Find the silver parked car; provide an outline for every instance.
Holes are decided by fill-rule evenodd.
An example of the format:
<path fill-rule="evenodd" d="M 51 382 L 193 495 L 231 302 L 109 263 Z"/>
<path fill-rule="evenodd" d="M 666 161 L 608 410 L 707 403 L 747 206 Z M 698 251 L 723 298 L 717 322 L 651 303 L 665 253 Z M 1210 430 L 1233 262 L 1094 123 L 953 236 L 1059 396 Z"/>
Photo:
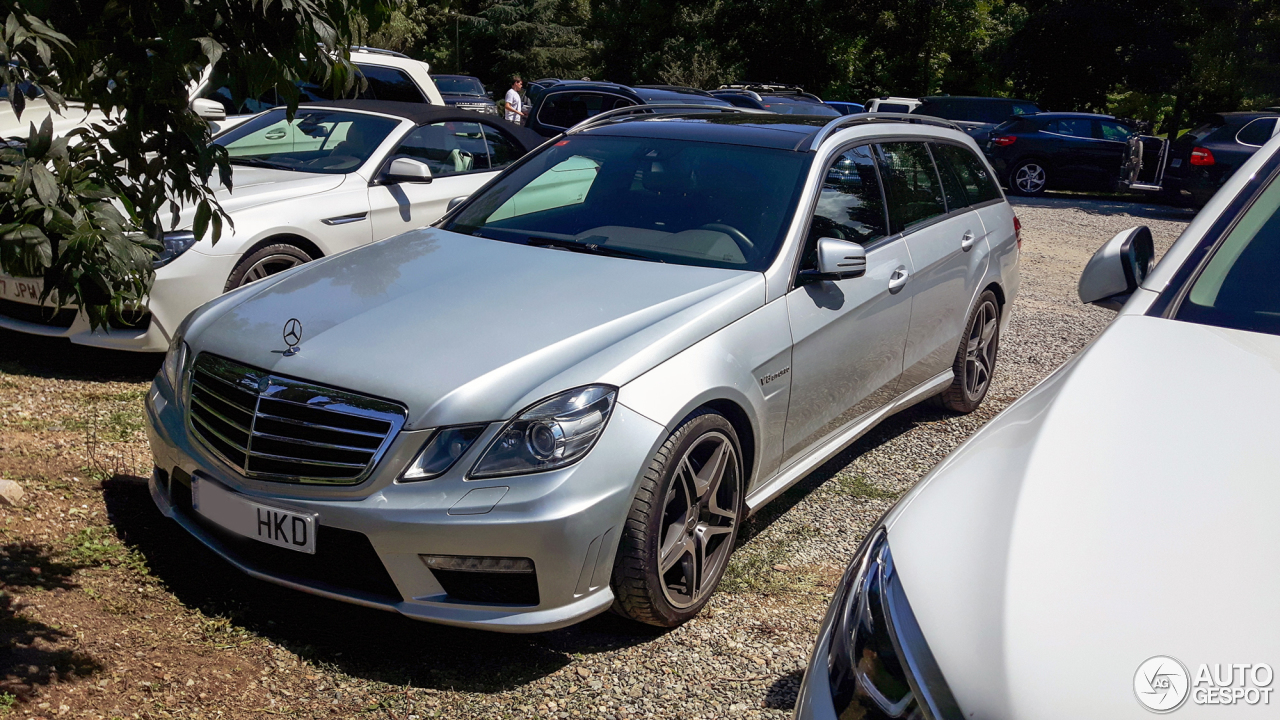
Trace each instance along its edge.
<path fill-rule="evenodd" d="M 574 623 L 611 607 L 638 621 L 671 627 L 695 615 L 719 582 L 743 519 L 893 412 L 930 397 L 960 413 L 976 408 L 988 389 L 1002 328 L 1018 288 L 1017 220 L 973 141 L 944 121 L 881 115 L 827 118 L 687 107 L 675 113 L 637 115 L 634 108 L 594 117 L 521 159 L 430 227 L 291 269 L 227 294 L 195 311 L 182 326 L 147 399 L 156 469 L 151 492 L 161 510 L 247 574 L 306 591 L 445 624 L 535 632 Z"/>
<path fill-rule="evenodd" d="M 1151 717 L 1148 711 L 1190 718 L 1274 717 L 1280 625 L 1275 612 L 1280 546 L 1277 422 L 1280 390 L 1280 141 L 1274 139 L 1242 167 L 1196 218 L 1153 270 L 1153 236 L 1144 226 L 1118 234 L 1095 254 L 1078 281 L 1081 300 L 1120 311 L 1117 317 L 1091 345 L 975 434 L 893 507 L 864 542 L 833 598 L 802 687 L 795 717 L 804 720 L 907 718 L 1017 720 Z"/>

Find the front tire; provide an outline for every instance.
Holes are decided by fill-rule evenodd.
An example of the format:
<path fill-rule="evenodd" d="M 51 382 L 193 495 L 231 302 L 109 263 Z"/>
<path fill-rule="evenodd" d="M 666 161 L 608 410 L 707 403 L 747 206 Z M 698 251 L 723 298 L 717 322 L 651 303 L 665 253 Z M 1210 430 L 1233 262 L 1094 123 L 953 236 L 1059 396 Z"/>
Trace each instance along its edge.
<path fill-rule="evenodd" d="M 1019 163 L 1012 169 L 1009 175 L 1007 185 L 1012 194 L 1023 196 L 1041 196 L 1047 188 L 1048 182 L 1048 172 L 1042 162 L 1038 160 L 1027 160 Z"/>
<path fill-rule="evenodd" d="M 734 547 L 744 507 L 745 486 L 740 444 L 733 426 L 722 414 L 702 409 L 683 421 L 654 455 L 631 507 L 620 541 L 611 581 L 615 597 L 614 610 L 625 617 L 658 627 L 676 627 L 700 612 L 720 581 Z"/>
<path fill-rule="evenodd" d="M 954 381 L 937 399 L 938 404 L 956 413 L 968 414 L 978 408 L 988 392 L 995 367 L 999 343 L 1000 321 L 1000 305 L 994 293 L 987 289 L 980 296 L 969 316 L 953 365 Z"/>
<path fill-rule="evenodd" d="M 312 256 L 297 246 L 285 243 L 279 243 L 262 247 L 245 256 L 236 266 L 228 278 L 224 291 L 233 290 L 254 281 L 311 261 Z"/>

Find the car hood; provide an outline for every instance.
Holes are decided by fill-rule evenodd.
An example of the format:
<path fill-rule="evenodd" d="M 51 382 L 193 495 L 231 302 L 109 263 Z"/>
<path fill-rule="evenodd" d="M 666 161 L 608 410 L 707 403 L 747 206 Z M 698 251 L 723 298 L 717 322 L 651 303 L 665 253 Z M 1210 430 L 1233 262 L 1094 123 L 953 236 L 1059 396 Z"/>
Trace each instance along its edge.
<path fill-rule="evenodd" d="M 200 319 L 189 338 L 194 352 L 207 351 L 283 375 L 403 402 L 409 408 L 408 428 L 505 419 L 543 397 L 575 386 L 598 382 L 620 385 L 763 304 L 766 286 L 760 273 L 644 262 L 501 242 L 426 228 L 309 264 L 239 303 L 217 306 L 214 317 Z M 295 317 L 304 328 L 299 354 L 284 358 L 283 325 Z"/>
<path fill-rule="evenodd" d="M 1280 441 L 1280 337 L 1132 315 L 1118 319 L 1087 350 L 981 430 L 912 491 L 887 518 L 889 544 L 916 617 L 967 718 L 1148 717 L 1135 697 L 1134 676 L 1141 662 L 1159 654 L 1178 658 L 1195 678 L 1202 663 L 1280 663 L 1280 624 L 1275 617 L 1275 599 L 1280 593 Z M 1178 717 L 1208 716 L 1223 711 L 1188 700 Z"/>
<path fill-rule="evenodd" d="M 232 182 L 230 188 L 218 181 L 216 172 L 212 186 L 223 211 L 231 214 L 270 203 L 303 197 L 334 189 L 351 175 L 308 173 L 245 166 L 233 166 Z M 184 206 L 180 212 L 177 221 L 166 228 L 172 230 L 190 229 L 194 220 L 195 206 Z"/>

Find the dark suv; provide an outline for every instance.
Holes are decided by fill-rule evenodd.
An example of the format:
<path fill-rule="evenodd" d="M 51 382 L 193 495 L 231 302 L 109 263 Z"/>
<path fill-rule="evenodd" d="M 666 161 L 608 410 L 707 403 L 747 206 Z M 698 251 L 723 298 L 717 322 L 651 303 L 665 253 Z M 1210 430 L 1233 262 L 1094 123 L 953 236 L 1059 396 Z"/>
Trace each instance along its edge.
<path fill-rule="evenodd" d="M 921 104 L 910 112 L 914 114 L 927 115 L 952 121 L 977 141 L 980 145 L 987 140 L 989 132 L 997 125 L 1015 116 L 1025 115 L 1040 112 L 1040 108 L 1030 101 L 1005 98 L 985 97 L 944 96 L 921 97 Z"/>
<path fill-rule="evenodd" d="M 1200 126 L 1183 134 L 1170 144 L 1163 137 L 1137 136 L 1131 139 L 1124 173 L 1126 186 L 1132 190 L 1159 191 L 1175 202 L 1197 206 L 1205 204 L 1237 169 L 1276 134 L 1280 113 L 1271 109 L 1264 111 L 1219 113 L 1212 115 Z"/>
<path fill-rule="evenodd" d="M 1134 126 L 1108 115 L 1077 113 L 1036 113 L 1009 120 L 995 127 L 990 133 L 990 139 L 982 146 L 1007 189 L 1016 195 L 1039 195 L 1047 189 L 1062 189 L 1112 191 L 1116 188 L 1128 147 L 1127 141 L 1137 131 Z"/>
<path fill-rule="evenodd" d="M 529 88 L 530 108 L 526 126 L 546 137 L 553 137 L 585 119 L 610 110 L 637 105 L 670 104 L 731 106 L 728 102 L 715 98 L 700 90 L 676 86 L 640 86 L 632 87 L 606 82 L 562 80 L 553 78 L 536 80 Z"/>
<path fill-rule="evenodd" d="M 477 77 L 462 75 L 450 75 L 432 74 L 431 77 L 446 104 L 452 107 L 474 111 L 486 114 L 497 115 L 499 111 L 496 104 Z"/>
<path fill-rule="evenodd" d="M 758 109 L 781 114 L 793 114 L 835 116 L 843 114 L 838 110 L 825 104 L 820 97 L 806 92 L 799 86 L 774 83 L 741 83 L 721 86 L 717 90 L 711 91 L 711 95 L 729 102 L 738 107 Z"/>

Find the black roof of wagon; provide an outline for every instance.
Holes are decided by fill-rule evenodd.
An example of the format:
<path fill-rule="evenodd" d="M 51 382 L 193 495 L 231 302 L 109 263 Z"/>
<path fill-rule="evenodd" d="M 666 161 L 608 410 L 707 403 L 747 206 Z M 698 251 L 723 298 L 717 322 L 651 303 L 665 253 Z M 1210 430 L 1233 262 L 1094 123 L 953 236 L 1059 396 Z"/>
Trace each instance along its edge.
<path fill-rule="evenodd" d="M 498 127 L 522 145 L 525 153 L 536 147 L 547 139 L 526 128 L 510 123 L 503 119 L 453 107 L 427 104 L 376 100 L 363 100 L 345 99 L 303 103 L 298 107 L 329 108 L 370 112 L 401 117 L 420 125 L 451 121 L 466 122 L 481 122 Z"/>

